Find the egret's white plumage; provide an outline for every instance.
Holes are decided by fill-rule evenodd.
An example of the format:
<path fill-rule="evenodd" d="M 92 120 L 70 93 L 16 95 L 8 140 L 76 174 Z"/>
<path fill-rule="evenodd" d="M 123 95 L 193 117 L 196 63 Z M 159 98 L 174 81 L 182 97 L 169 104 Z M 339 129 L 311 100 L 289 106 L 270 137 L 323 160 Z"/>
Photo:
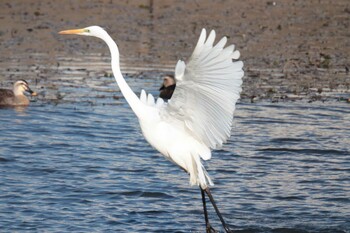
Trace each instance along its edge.
<path fill-rule="evenodd" d="M 235 105 L 240 95 L 243 73 L 243 62 L 231 60 L 239 58 L 240 53 L 234 50 L 234 45 L 225 47 L 228 38 L 224 37 L 214 46 L 215 32 L 211 31 L 207 38 L 205 29 L 203 29 L 193 53 L 186 66 L 185 62 L 180 60 L 175 67 L 176 88 L 169 102 L 165 102 L 159 97 L 156 102 L 154 97 L 142 90 L 139 99 L 130 88 L 123 77 L 120 70 L 119 51 L 117 45 L 104 29 L 97 26 L 92 26 L 86 28 L 61 31 L 60 34 L 75 34 L 98 37 L 106 42 L 110 50 L 112 58 L 111 62 L 113 73 L 121 91 L 130 106 L 138 118 L 144 137 L 150 144 L 167 158 L 182 168 L 190 174 L 190 185 L 197 185 L 201 188 L 201 192 L 207 232 L 215 231 L 210 225 L 206 206 L 205 193 L 208 196 L 226 232 L 231 232 L 215 203 L 208 186 L 213 184 L 200 159 L 207 160 L 211 158 L 211 150 L 220 146 L 228 139 L 230 135 Z"/>
<path fill-rule="evenodd" d="M 228 38 L 224 37 L 215 45 L 215 31 L 211 31 L 207 38 L 205 29 L 203 29 L 192 55 L 186 65 L 184 61 L 179 60 L 175 68 L 176 88 L 171 100 L 167 103 L 159 98 L 156 102 L 154 97 L 142 90 L 139 99 L 125 81 L 120 70 L 119 55 L 118 47 L 106 31 L 96 25 L 82 29 L 61 31 L 60 34 L 76 34 L 99 37 L 106 42 L 110 50 L 112 58 L 111 62 L 114 75 L 122 93 L 138 118 L 144 138 L 156 149 L 168 159 L 178 165 L 190 174 L 190 185 L 198 185 L 203 189 L 213 184 L 200 159 L 207 160 L 211 158 L 211 150 L 219 147 L 228 139 L 230 135 L 235 105 L 240 96 L 243 73 L 241 61 L 231 61 L 239 58 L 239 52 L 234 50 L 234 45 L 225 46 Z"/>
<path fill-rule="evenodd" d="M 193 185 L 197 184 L 204 188 L 212 182 L 205 169 L 201 163 L 200 158 L 207 160 L 211 158 L 210 148 L 214 149 L 221 145 L 228 139 L 230 135 L 235 104 L 238 99 L 241 88 L 243 73 L 243 63 L 239 61 L 232 62 L 232 57 L 237 55 L 233 45 L 224 48 L 227 40 L 224 36 L 213 48 L 213 43 L 215 39 L 215 32 L 211 31 L 206 41 L 206 32 L 204 28 L 192 55 L 189 60 L 187 67 L 183 61 L 178 61 L 175 70 L 175 76 L 177 85 L 171 100 L 168 104 L 158 105 L 152 114 L 150 120 L 144 120 L 139 118 L 142 131 L 147 141 L 161 153 L 187 171 L 190 175 L 190 183 Z M 150 95 L 146 102 L 153 106 L 153 98 L 149 101 Z M 145 98 L 145 94 L 141 94 L 141 99 Z"/>

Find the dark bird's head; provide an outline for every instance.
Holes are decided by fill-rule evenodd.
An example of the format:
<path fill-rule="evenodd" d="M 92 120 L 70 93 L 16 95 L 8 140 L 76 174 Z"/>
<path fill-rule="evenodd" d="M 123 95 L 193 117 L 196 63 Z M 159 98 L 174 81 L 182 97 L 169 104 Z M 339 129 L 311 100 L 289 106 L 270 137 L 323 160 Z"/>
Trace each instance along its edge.
<path fill-rule="evenodd" d="M 165 88 L 170 86 L 175 85 L 175 80 L 173 75 L 169 74 L 165 76 L 163 80 L 163 83 L 159 90 L 161 91 L 161 90 L 165 89 Z"/>
<path fill-rule="evenodd" d="M 171 98 L 176 86 L 176 84 L 174 76 L 170 74 L 169 74 L 165 76 L 163 80 L 163 83 L 159 90 L 160 92 L 160 93 L 159 97 L 165 99 L 169 99 Z"/>

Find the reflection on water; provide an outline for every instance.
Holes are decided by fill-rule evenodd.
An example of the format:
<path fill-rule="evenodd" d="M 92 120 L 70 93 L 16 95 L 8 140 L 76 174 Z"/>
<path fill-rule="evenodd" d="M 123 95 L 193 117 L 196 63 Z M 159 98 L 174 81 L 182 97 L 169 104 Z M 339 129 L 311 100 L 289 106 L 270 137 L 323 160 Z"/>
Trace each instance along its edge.
<path fill-rule="evenodd" d="M 0 111 L 5 111 L 7 109 L 13 110 L 20 116 L 25 116 L 26 114 L 26 110 L 28 106 L 0 106 Z"/>
<path fill-rule="evenodd" d="M 204 232 L 204 224 L 200 194 L 197 188 L 188 186 L 188 176 L 153 150 L 144 140 L 140 132 L 137 120 L 121 96 L 116 85 L 111 78 L 105 77 L 104 86 L 92 80 L 77 84 L 80 88 L 64 86 L 60 90 L 65 96 L 63 102 L 46 102 L 40 98 L 23 111 L 8 108 L 0 110 L 0 225 L 5 232 L 27 231 L 68 232 Z M 349 154 L 350 110 L 348 104 L 337 102 L 299 103 L 266 103 L 252 104 L 240 103 L 237 108 L 233 135 L 223 149 L 213 152 L 213 157 L 206 165 L 216 185 L 213 189 L 213 193 L 225 217 L 233 229 L 240 229 L 244 232 L 350 232 L 349 218 L 350 168 Z M 143 87 L 156 95 L 161 79 L 138 79 L 128 78 L 128 82 L 138 94 Z M 214 214 L 214 210 L 210 209 L 213 225 L 219 229 L 220 225 Z"/>

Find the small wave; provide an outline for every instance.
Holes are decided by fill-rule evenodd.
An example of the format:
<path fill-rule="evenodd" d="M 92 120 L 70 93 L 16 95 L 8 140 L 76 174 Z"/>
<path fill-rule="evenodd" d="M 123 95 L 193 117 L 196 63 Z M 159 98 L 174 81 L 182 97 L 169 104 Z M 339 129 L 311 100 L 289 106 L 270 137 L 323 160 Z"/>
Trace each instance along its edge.
<path fill-rule="evenodd" d="M 9 162 L 14 161 L 14 159 L 10 159 L 2 157 L 0 157 L 0 162 Z"/>
<path fill-rule="evenodd" d="M 263 148 L 256 151 L 262 151 L 281 152 L 286 152 L 304 154 L 315 154 L 320 155 L 324 154 L 343 155 L 349 155 L 350 153 L 349 151 L 338 150 L 326 149 L 301 149 L 283 148 Z"/>
<path fill-rule="evenodd" d="M 278 143 L 285 142 L 301 142 L 310 141 L 310 140 L 303 138 L 276 138 L 272 139 L 269 141 Z"/>
<path fill-rule="evenodd" d="M 283 201 L 287 201 L 300 200 L 304 200 L 307 198 L 304 196 L 276 196 L 272 198 L 274 199 Z"/>
<path fill-rule="evenodd" d="M 240 233 L 346 233 L 348 232 L 340 229 L 333 228 L 321 229 L 304 229 L 296 227 L 294 228 L 283 227 L 271 229 L 266 227 L 251 227 L 244 229 L 236 230 L 233 232 Z"/>
<path fill-rule="evenodd" d="M 151 192 L 147 191 L 149 192 L 143 192 L 141 196 L 144 197 L 160 198 L 173 198 L 173 196 L 167 194 L 162 192 Z"/>
<path fill-rule="evenodd" d="M 134 196 L 139 197 L 143 194 L 142 193 L 141 191 L 126 191 L 124 192 L 118 192 L 118 194 L 125 196 Z"/>

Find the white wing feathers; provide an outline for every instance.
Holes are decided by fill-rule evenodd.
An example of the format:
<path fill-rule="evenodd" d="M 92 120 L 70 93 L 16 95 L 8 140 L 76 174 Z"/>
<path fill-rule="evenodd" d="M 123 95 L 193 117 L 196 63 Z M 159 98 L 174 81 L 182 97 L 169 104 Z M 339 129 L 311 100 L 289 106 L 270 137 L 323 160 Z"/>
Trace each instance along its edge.
<path fill-rule="evenodd" d="M 156 105 L 157 108 L 159 108 L 164 104 L 164 100 L 161 98 L 157 98 Z"/>
<path fill-rule="evenodd" d="M 157 98 L 156 102 L 155 99 L 152 94 L 149 93 L 147 96 L 146 92 L 142 89 L 140 96 L 140 98 L 141 102 L 149 106 L 153 106 L 157 108 L 159 108 L 165 103 L 163 99 L 161 98 Z"/>
<path fill-rule="evenodd" d="M 240 55 L 238 51 L 234 51 L 234 44 L 224 48 L 227 41 L 227 37 L 223 37 L 213 48 L 215 37 L 215 32 L 211 31 L 207 39 L 205 29 L 203 29 L 193 53 L 188 62 L 187 67 L 183 61 L 178 61 L 175 70 L 175 77 L 177 81 L 177 85 L 171 100 L 165 107 L 161 109 L 161 117 L 165 120 L 171 122 L 176 121 L 182 123 L 189 133 L 195 137 L 200 142 L 213 149 L 218 147 L 228 139 L 230 135 L 235 104 L 240 95 L 243 73 L 243 63 L 240 61 L 232 61 L 232 59 L 238 59 Z M 145 98 L 141 92 L 141 100 Z"/>
<path fill-rule="evenodd" d="M 155 100 L 152 94 L 149 93 L 147 97 L 147 105 L 151 106 L 154 105 L 155 105 Z"/>
<path fill-rule="evenodd" d="M 142 103 L 147 104 L 147 97 L 146 93 L 143 89 L 141 90 L 140 99 Z"/>
<path fill-rule="evenodd" d="M 182 80 L 185 70 L 186 66 L 184 62 L 180 60 L 177 63 L 176 67 L 175 68 L 175 75 L 177 81 Z"/>

